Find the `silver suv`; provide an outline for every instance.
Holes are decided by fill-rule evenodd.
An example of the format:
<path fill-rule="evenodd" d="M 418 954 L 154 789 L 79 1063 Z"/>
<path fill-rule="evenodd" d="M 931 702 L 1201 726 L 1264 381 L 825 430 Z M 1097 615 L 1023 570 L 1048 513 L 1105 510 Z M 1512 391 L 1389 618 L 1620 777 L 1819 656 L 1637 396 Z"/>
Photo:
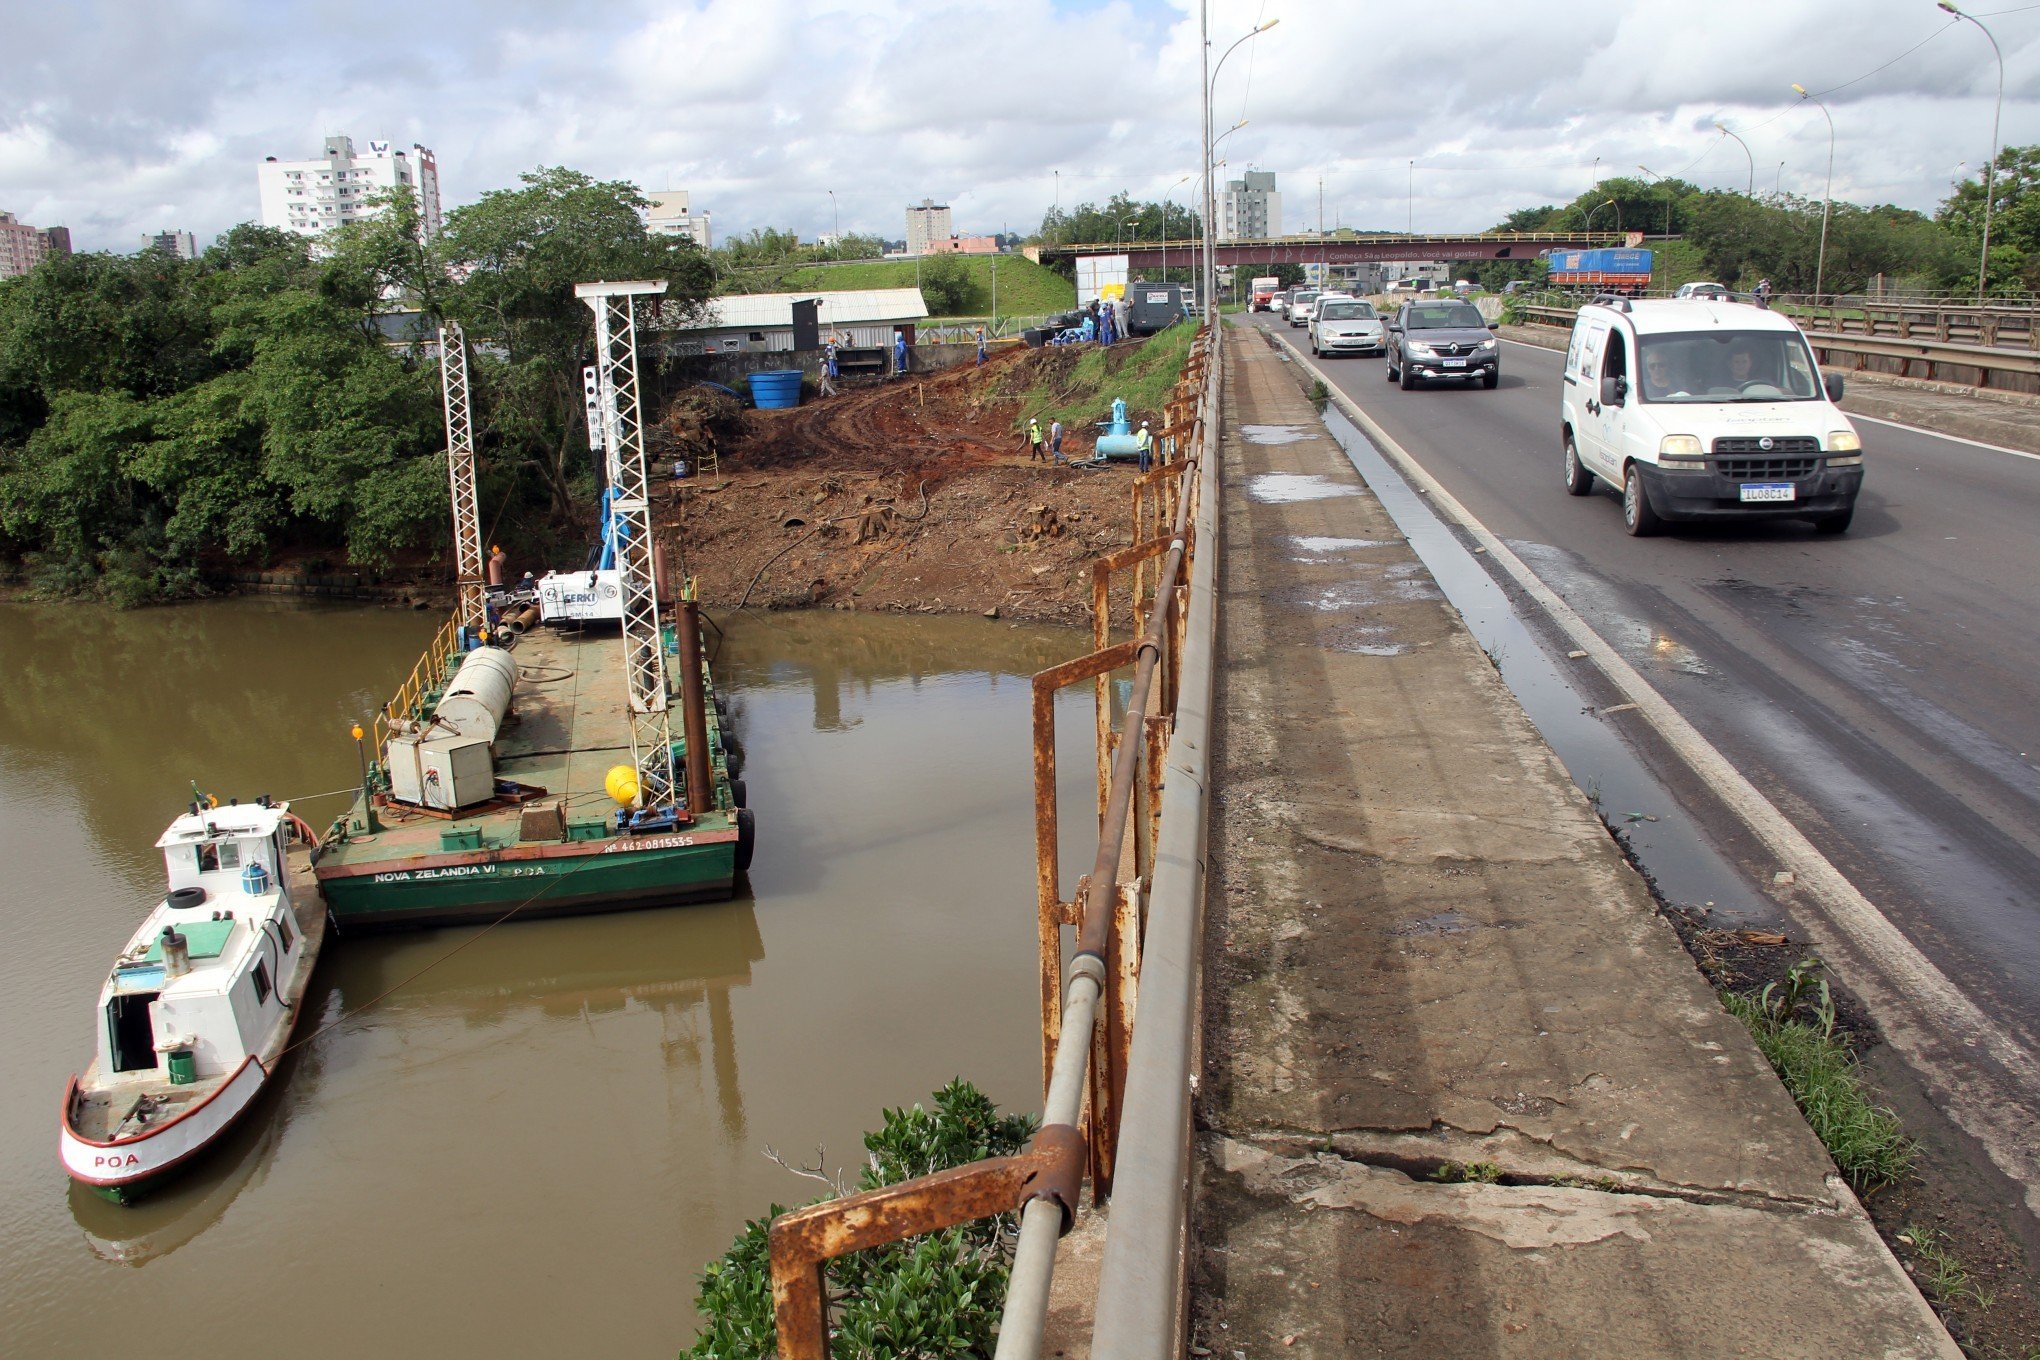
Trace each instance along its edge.
<path fill-rule="evenodd" d="M 1499 343 L 1490 332 L 1499 327 L 1486 321 L 1473 303 L 1445 297 L 1435 301 L 1404 302 L 1390 326 L 1386 353 L 1386 378 L 1408 391 L 1419 381 L 1438 379 L 1479 380 L 1484 388 L 1495 389 L 1499 379 Z"/>

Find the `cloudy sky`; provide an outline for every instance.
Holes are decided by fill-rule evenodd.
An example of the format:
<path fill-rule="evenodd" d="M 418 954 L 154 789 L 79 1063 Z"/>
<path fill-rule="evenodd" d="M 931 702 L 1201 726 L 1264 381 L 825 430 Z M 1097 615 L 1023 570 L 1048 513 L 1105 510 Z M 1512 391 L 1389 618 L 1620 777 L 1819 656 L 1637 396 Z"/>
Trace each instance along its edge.
<path fill-rule="evenodd" d="M 450 209 L 545 163 L 692 193 L 722 236 L 768 225 L 814 235 L 832 228 L 903 237 L 903 207 L 927 197 L 953 205 L 958 232 L 1032 229 L 1053 203 L 1193 195 L 1198 153 L 1198 0 L 624 0 L 589 6 L 539 0 L 72 0 L 9 4 L 0 54 L 0 207 L 35 225 L 68 224 L 78 249 L 134 250 L 147 231 L 186 228 L 201 240 L 258 215 L 255 167 L 263 156 L 311 157 L 331 132 L 433 148 Z M 1600 176 L 1650 169 L 1708 186 L 1822 194 L 1830 138 L 1820 111 L 1792 94 L 1795 81 L 1825 97 L 1834 119 L 1834 195 L 1929 210 L 1988 156 L 1997 71 L 1983 33 L 1923 0 L 1662 0 L 1425 4 L 1364 0 L 1209 0 L 1213 57 L 1260 22 L 1280 21 L 1233 52 L 1217 78 L 1215 129 L 1246 123 L 1220 145 L 1226 178 L 1250 167 L 1278 172 L 1288 229 L 1315 227 L 1322 178 L 1325 225 L 1477 231 L 1518 207 L 1571 199 Z M 2005 55 L 2004 145 L 2040 143 L 2040 3 L 1976 0 Z M 1746 139 L 1751 157 L 1712 128 L 1719 119 Z"/>

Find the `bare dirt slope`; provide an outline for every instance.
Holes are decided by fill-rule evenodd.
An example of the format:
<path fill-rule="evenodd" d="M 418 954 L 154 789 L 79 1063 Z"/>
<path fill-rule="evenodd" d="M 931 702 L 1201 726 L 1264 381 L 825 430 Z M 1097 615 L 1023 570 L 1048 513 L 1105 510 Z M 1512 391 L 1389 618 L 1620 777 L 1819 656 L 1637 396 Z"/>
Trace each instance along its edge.
<path fill-rule="evenodd" d="M 1052 370 L 1070 361 L 1061 351 L 1021 351 L 933 375 L 858 384 L 788 411 L 746 411 L 718 437 L 720 473 L 662 487 L 660 517 L 707 604 L 989 613 L 1015 619 L 1074 624 L 1088 619 L 1090 559 L 1131 542 L 1130 462 L 1095 470 L 1054 469 L 1029 459 L 1024 439 L 1014 433 L 1021 405 L 999 391 L 1024 391 L 1044 375 L 1021 367 Z M 1089 455 L 1092 431 L 1066 439 L 1067 454 Z M 668 416 L 675 426 L 691 423 L 683 409 Z"/>

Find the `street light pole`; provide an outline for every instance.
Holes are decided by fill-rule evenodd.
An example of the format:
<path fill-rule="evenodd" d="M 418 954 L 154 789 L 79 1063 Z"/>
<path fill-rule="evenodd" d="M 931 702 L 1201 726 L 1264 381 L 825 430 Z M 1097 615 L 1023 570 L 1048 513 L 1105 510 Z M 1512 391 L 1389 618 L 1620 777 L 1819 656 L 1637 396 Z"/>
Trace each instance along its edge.
<path fill-rule="evenodd" d="M 833 235 L 832 246 L 840 257 L 841 251 L 840 218 L 835 194 L 832 188 L 828 192 L 831 199 L 833 227 Z"/>
<path fill-rule="evenodd" d="M 1975 17 L 1962 11 L 1947 0 L 1939 0 L 1939 8 L 1960 19 L 1969 21 L 1982 31 L 1992 46 L 1998 68 L 1997 103 L 1994 111 L 1991 156 L 1986 168 L 1982 241 L 1979 263 L 1978 302 L 1981 307 L 1986 294 L 1987 266 L 1994 193 L 1994 169 L 1998 152 L 2004 80 L 2004 67 L 2001 50 L 1990 30 Z"/>
<path fill-rule="evenodd" d="M 1279 17 L 1258 25 L 1228 47 L 1209 71 L 1203 82 L 1202 137 L 1206 206 L 1207 210 L 1204 273 L 1206 288 L 1206 305 L 1210 306 L 1215 296 L 1215 234 L 1210 215 L 1215 209 L 1215 186 L 1212 181 L 1214 141 L 1212 136 L 1211 105 L 1216 81 L 1226 59 L 1241 45 L 1279 23 Z M 1206 61 L 1209 53 L 1208 24 L 1208 0 L 1200 5 L 1201 50 Z"/>
<path fill-rule="evenodd" d="M 1726 127 L 1722 122 L 1717 121 L 1712 125 L 1725 136 L 1735 140 L 1745 153 L 1748 164 L 1748 188 L 1746 196 L 1754 198 L 1754 163 L 1747 143 L 1739 136 Z"/>
<path fill-rule="evenodd" d="M 1823 290 L 1825 246 L 1827 239 L 1832 200 L 1832 171 L 1835 135 L 1831 114 L 1824 103 L 1801 85 L 1795 83 L 1792 87 L 1805 100 L 1810 100 L 1820 107 L 1827 120 L 1830 132 L 1830 140 L 1821 234 L 1817 264 L 1816 285 L 1814 302 L 1817 307 Z"/>
<path fill-rule="evenodd" d="M 1660 183 L 1665 185 L 1667 189 L 1667 209 L 1665 235 L 1668 239 L 1672 233 L 1673 200 L 1670 180 L 1649 170 L 1647 166 L 1639 164 L 1638 169 Z"/>
<path fill-rule="evenodd" d="M 1414 159 L 1408 162 L 1408 176 L 1406 206 L 1406 236 L 1413 234 L 1413 201 Z"/>

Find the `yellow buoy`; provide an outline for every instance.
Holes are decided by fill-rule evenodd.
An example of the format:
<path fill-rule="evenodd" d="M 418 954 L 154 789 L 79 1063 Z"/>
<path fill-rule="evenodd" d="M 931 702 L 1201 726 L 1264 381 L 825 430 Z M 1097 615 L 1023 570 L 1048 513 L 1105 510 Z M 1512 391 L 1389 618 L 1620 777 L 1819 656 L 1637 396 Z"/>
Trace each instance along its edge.
<path fill-rule="evenodd" d="M 621 806 L 628 807 L 635 803 L 639 794 L 639 781 L 635 767 L 628 765 L 616 765 L 607 772 L 604 787 L 609 796 Z"/>

